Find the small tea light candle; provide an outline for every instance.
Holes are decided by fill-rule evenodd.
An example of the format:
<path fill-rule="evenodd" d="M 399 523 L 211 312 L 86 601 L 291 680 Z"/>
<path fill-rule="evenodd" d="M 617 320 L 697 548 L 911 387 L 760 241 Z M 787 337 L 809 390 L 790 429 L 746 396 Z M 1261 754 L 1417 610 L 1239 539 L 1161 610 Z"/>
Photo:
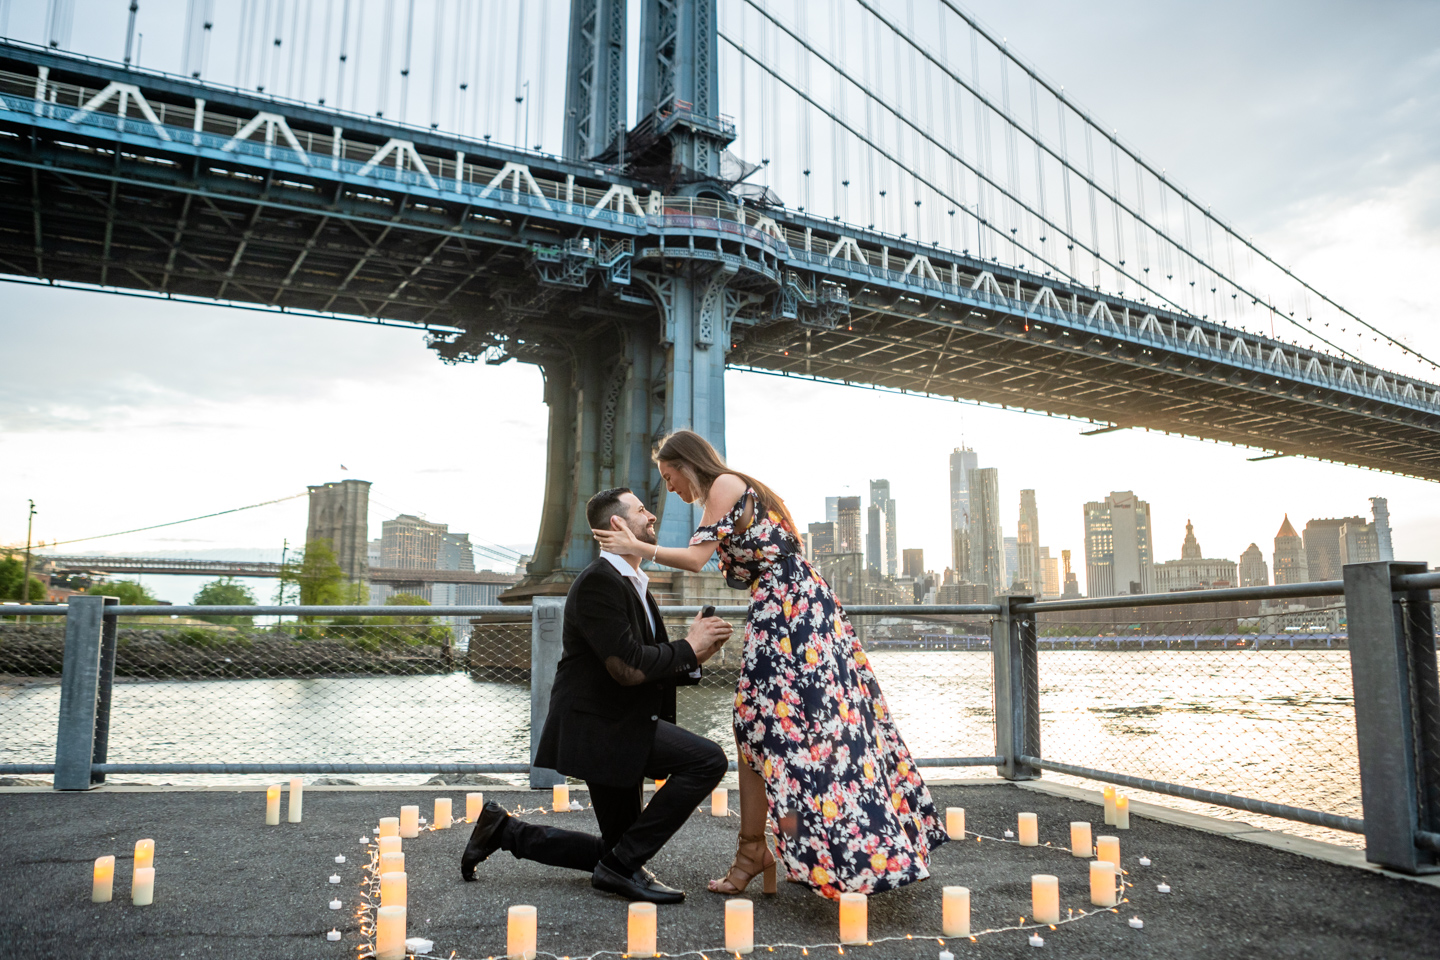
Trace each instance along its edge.
<path fill-rule="evenodd" d="M 155 872 L 153 868 L 148 867 L 135 869 L 132 884 L 132 904 L 136 906 L 149 905 L 153 903 L 154 891 L 154 882 Z"/>
<path fill-rule="evenodd" d="M 1029 936 L 1028 941 L 1029 945 L 1033 947 L 1043 947 L 1044 943 L 1044 939 L 1038 934 L 1033 934 Z"/>
<path fill-rule="evenodd" d="M 419 810 L 418 805 L 407 805 L 401 807 L 398 830 L 398 835 L 403 838 L 410 839 L 418 836 L 419 828 Z"/>
<path fill-rule="evenodd" d="M 406 873 L 393 871 L 381 874 L 381 905 L 407 907 L 408 876 Z"/>
<path fill-rule="evenodd" d="M 341 881 L 340 875 L 331 875 L 329 878 L 329 883 L 334 884 L 339 884 Z"/>
<path fill-rule="evenodd" d="M 661 778 L 654 781 L 655 786 L 655 790 L 658 792 L 663 787 L 666 782 L 666 778 Z"/>
<path fill-rule="evenodd" d="M 449 829 L 452 824 L 452 798 L 445 798 L 436 798 L 434 802 L 434 829 Z"/>
<path fill-rule="evenodd" d="M 839 939 L 842 944 L 855 944 L 867 942 L 868 938 L 867 897 L 862 893 L 841 893 L 839 905 Z"/>
<path fill-rule="evenodd" d="M 328 903 L 329 909 L 339 911 L 342 906 L 342 902 L 338 899 L 334 899 Z"/>
<path fill-rule="evenodd" d="M 552 808 L 553 812 L 564 812 L 568 810 L 569 804 L 569 789 L 568 784 L 557 784 L 552 787 Z"/>
<path fill-rule="evenodd" d="M 1096 839 L 1096 859 L 1107 861 L 1114 865 L 1117 871 L 1121 868 L 1119 839 L 1115 837 L 1102 836 Z"/>
<path fill-rule="evenodd" d="M 1171 888 L 1167 883 L 1163 883 L 1163 882 L 1157 885 L 1157 891 L 1163 894 L 1167 894 L 1171 892 Z"/>
<path fill-rule="evenodd" d="M 1023 846 L 1036 846 L 1038 842 L 1038 821 L 1035 813 L 1020 813 L 1018 817 L 1018 843 Z"/>
<path fill-rule="evenodd" d="M 657 937 L 657 921 L 656 904 L 647 902 L 631 902 L 628 909 L 628 930 L 627 951 L 631 956 L 644 957 L 653 957 L 657 955 L 656 945 Z"/>
<path fill-rule="evenodd" d="M 507 916 L 507 946 L 506 955 L 515 960 L 535 960 L 537 945 L 537 908 L 530 905 L 514 905 L 509 908 Z"/>
<path fill-rule="evenodd" d="M 1129 810 L 1129 800 L 1127 796 L 1121 795 L 1117 795 L 1115 799 L 1115 820 L 1114 825 L 1117 830 L 1128 830 L 1130 827 Z"/>
<path fill-rule="evenodd" d="M 576 799 L 572 799 L 569 808 L 571 812 L 578 812 L 582 810 L 581 804 Z"/>
<path fill-rule="evenodd" d="M 754 948 L 753 904 L 749 899 L 728 899 L 725 904 L 725 948 L 729 953 L 750 954 Z"/>
<path fill-rule="evenodd" d="M 961 807 L 948 807 L 946 811 L 946 827 L 948 835 L 953 839 L 963 838 L 965 832 L 965 809 Z"/>
<path fill-rule="evenodd" d="M 970 935 L 970 890 L 962 886 L 947 886 L 943 888 L 942 909 L 942 932 L 945 936 L 956 937 L 966 937 Z"/>
<path fill-rule="evenodd" d="M 1102 791 L 1104 806 L 1104 823 L 1112 826 L 1115 822 L 1115 802 L 1116 792 L 1114 786 L 1105 786 Z"/>
<path fill-rule="evenodd" d="M 392 872 L 405 872 L 405 855 L 399 852 L 382 854 L 380 858 L 377 871 L 382 878 L 385 873 Z"/>
<path fill-rule="evenodd" d="M 1090 863 L 1089 868 L 1091 903 L 1098 906 L 1110 907 L 1116 904 L 1116 869 L 1113 863 L 1103 860 L 1095 860 Z"/>
<path fill-rule="evenodd" d="M 724 817 L 728 816 L 728 790 L 724 787 L 719 787 L 712 791 L 711 798 L 711 812 L 713 816 L 720 817 Z"/>
<path fill-rule="evenodd" d="M 1143 929 L 1144 925 L 1144 921 L 1137 917 L 1132 917 L 1128 922 L 1130 927 L 1134 929 Z"/>
<path fill-rule="evenodd" d="M 1093 849 L 1091 824 L 1087 821 L 1083 822 L 1075 821 L 1070 823 L 1071 841 L 1071 852 L 1073 857 L 1088 858 L 1092 855 Z"/>
<path fill-rule="evenodd" d="M 1003 833 L 1004 838 L 1014 838 L 1014 832 L 1008 828 L 1006 828 Z"/>
<path fill-rule="evenodd" d="M 266 799 L 266 825 L 279 825 L 279 810 L 281 786 L 277 784 L 267 788 Z"/>
<path fill-rule="evenodd" d="M 341 935 L 338 929 L 333 929 L 326 934 L 327 941 L 335 942 L 341 940 Z"/>
<path fill-rule="evenodd" d="M 92 902 L 110 902 L 113 897 L 113 887 L 115 860 L 113 854 L 96 858 L 93 868 L 92 895 Z"/>
<path fill-rule="evenodd" d="M 346 858 L 343 854 L 336 856 L 334 862 L 338 864 L 342 864 L 346 862 Z"/>
<path fill-rule="evenodd" d="M 375 960 L 403 960 L 406 954 L 405 942 L 406 924 L 406 908 L 402 906 L 381 906 L 377 911 L 375 942 Z"/>
<path fill-rule="evenodd" d="M 1037 922 L 1053 924 L 1059 922 L 1059 899 L 1058 878 L 1053 875 L 1032 875 L 1032 911 Z"/>
<path fill-rule="evenodd" d="M 303 791 L 303 780 L 299 777 L 292 777 L 289 784 L 288 823 L 302 823 Z"/>
<path fill-rule="evenodd" d="M 466 794 L 466 820 L 469 822 L 475 822 L 478 818 L 484 803 L 484 796 L 483 792 L 472 792 Z"/>
<path fill-rule="evenodd" d="M 950 952 L 946 950 L 941 950 L 938 955 L 938 960 L 954 960 L 954 955 Z"/>
<path fill-rule="evenodd" d="M 154 867 L 154 839 L 141 839 L 136 842 L 134 850 L 134 869 Z"/>
<path fill-rule="evenodd" d="M 378 829 L 378 835 L 382 838 L 389 836 L 399 836 L 399 817 L 386 817 L 380 819 Z"/>
<path fill-rule="evenodd" d="M 1141 866 L 1150 866 L 1152 862 L 1149 857 L 1141 856 L 1138 861 Z"/>

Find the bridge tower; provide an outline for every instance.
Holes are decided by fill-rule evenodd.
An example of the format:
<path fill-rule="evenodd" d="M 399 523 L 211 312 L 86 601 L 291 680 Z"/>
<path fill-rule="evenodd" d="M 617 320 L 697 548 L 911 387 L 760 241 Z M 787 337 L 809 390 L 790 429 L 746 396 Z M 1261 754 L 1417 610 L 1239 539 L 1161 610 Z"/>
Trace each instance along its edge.
<path fill-rule="evenodd" d="M 634 271 L 579 323 L 574 315 L 554 318 L 556 331 L 521 358 L 541 365 L 549 414 L 545 500 L 535 554 L 526 579 L 511 595 L 559 592 L 596 554 L 584 513 L 584 502 L 598 489 L 628 485 L 660 516 L 659 533 L 663 545 L 685 545 L 699 520 L 700 510 L 665 492 L 649 455 L 656 440 L 673 429 L 692 428 L 725 451 L 724 372 L 733 312 L 750 297 L 729 289 L 739 269 L 722 261 L 639 257 Z M 576 0 L 571 9 L 564 145 L 569 159 L 591 160 L 646 183 L 655 194 L 733 200 L 720 176 L 720 160 L 735 131 L 718 113 L 716 0 L 645 0 L 642 10 L 638 123 L 626 130 L 626 61 L 627 15 L 625 0 Z"/>

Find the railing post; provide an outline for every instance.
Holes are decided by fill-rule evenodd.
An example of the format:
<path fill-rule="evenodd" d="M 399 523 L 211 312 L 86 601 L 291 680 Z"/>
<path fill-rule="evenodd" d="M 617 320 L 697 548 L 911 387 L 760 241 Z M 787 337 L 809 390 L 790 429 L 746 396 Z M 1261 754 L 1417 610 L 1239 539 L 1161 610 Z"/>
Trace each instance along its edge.
<path fill-rule="evenodd" d="M 565 778 L 552 769 L 533 766 L 547 714 L 556 670 L 561 655 L 565 598 L 535 597 L 532 601 L 532 624 L 530 686 L 531 696 L 530 749 L 531 770 L 529 776 L 531 787 L 537 789 L 547 788 L 565 782 Z"/>
<path fill-rule="evenodd" d="M 1011 780 L 1026 780 L 1039 778 L 1042 772 L 1018 759 L 1023 756 L 1038 757 L 1040 753 L 1038 702 L 1038 661 L 1035 620 L 1033 615 L 1016 612 L 1015 605 L 1033 602 L 1032 597 L 997 597 L 1001 610 L 992 625 L 992 651 L 994 663 L 994 682 L 996 753 L 1003 760 L 998 769 L 1002 777 Z"/>
<path fill-rule="evenodd" d="M 1426 564 L 1379 561 L 1346 565 L 1343 570 L 1367 861 L 1392 869 L 1411 874 L 1436 870 L 1435 853 L 1416 847 L 1416 829 L 1434 829 L 1423 794 L 1432 792 L 1440 771 L 1420 747 L 1426 728 L 1440 719 L 1431 715 L 1427 725 L 1424 710 L 1436 706 L 1417 701 L 1417 692 L 1434 687 L 1436 666 L 1432 625 L 1425 637 L 1412 621 L 1407 630 L 1405 612 L 1392 587 L 1393 575 L 1425 572 Z M 1416 599 L 1425 600 L 1424 591 L 1417 592 Z"/>
<path fill-rule="evenodd" d="M 103 617 L 94 742 L 90 780 L 91 785 L 98 785 L 105 782 L 105 773 L 93 770 L 93 765 L 103 764 L 107 761 L 112 694 L 117 648 L 117 618 L 107 609 L 119 603 L 117 598 L 107 597 L 103 599 L 107 611 Z"/>
<path fill-rule="evenodd" d="M 105 598 L 96 596 L 74 596 L 69 599 L 62 672 L 61 695 L 55 757 L 54 788 L 58 790 L 84 790 L 91 786 L 91 767 L 94 750 Z"/>

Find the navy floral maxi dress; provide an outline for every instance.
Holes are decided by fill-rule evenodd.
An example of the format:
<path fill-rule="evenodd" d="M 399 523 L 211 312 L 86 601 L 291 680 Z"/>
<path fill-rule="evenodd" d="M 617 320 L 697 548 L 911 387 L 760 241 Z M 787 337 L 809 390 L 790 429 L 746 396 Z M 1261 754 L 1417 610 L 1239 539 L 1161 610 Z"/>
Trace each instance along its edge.
<path fill-rule="evenodd" d="M 730 585 L 751 590 L 751 603 L 743 636 L 743 665 L 735 700 L 734 724 L 742 759 L 764 777 L 777 854 L 790 880 L 806 883 L 833 900 L 842 892 L 878 893 L 929 876 L 927 863 L 932 850 L 947 839 L 929 793 L 890 714 L 870 663 L 828 584 L 800 552 L 797 536 L 779 513 L 756 511 L 747 529 L 735 532 L 750 500 L 759 501 L 751 488 L 724 518 L 695 532 L 691 544 L 718 541 L 718 561 Z"/>

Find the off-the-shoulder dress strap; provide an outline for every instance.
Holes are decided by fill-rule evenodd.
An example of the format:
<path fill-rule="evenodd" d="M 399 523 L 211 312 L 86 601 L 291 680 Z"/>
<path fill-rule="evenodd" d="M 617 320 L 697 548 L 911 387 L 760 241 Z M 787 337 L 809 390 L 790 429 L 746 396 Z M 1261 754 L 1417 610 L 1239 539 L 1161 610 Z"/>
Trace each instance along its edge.
<path fill-rule="evenodd" d="M 754 520 L 754 505 L 758 503 L 758 496 L 752 488 L 748 486 L 729 513 L 733 517 L 732 526 L 735 533 L 743 533 Z M 750 517 L 746 519 L 747 512 Z"/>

